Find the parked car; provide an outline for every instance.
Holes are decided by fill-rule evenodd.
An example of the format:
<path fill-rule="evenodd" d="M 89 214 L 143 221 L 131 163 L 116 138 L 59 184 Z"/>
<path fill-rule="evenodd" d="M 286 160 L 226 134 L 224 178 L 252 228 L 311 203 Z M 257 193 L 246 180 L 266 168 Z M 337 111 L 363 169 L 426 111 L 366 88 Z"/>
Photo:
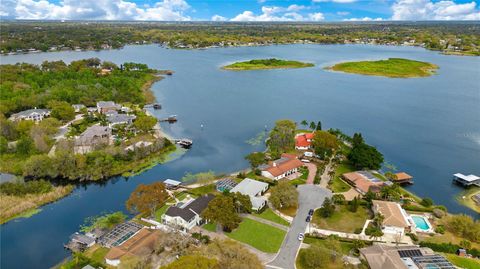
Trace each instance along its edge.
<path fill-rule="evenodd" d="M 306 159 L 301 159 L 301 162 L 308 163 L 310 163 L 310 161 Z"/>
<path fill-rule="evenodd" d="M 314 209 L 310 209 L 308 215 L 312 216 L 314 213 Z"/>
<path fill-rule="evenodd" d="M 311 220 L 311 215 L 308 215 L 306 219 L 306 222 L 310 222 Z"/>
<path fill-rule="evenodd" d="M 303 233 L 299 233 L 298 237 L 297 237 L 299 241 L 302 241 L 304 238 L 304 234 Z"/>

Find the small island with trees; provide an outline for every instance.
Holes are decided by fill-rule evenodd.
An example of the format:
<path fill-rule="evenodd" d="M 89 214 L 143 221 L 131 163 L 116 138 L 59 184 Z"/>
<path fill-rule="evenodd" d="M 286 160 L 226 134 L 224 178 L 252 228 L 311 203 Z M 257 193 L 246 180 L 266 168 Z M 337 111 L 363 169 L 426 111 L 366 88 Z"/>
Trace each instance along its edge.
<path fill-rule="evenodd" d="M 236 62 L 232 64 L 222 67 L 222 69 L 229 70 L 237 71 L 250 70 L 277 69 L 298 68 L 312 67 L 315 65 L 312 63 L 306 63 L 298 61 L 288 60 L 284 60 L 273 58 L 269 59 L 257 59 L 248 61 L 240 62 Z"/>
<path fill-rule="evenodd" d="M 435 73 L 439 66 L 431 63 L 412 60 L 399 58 L 390 58 L 385 60 L 369 61 L 345 62 L 336 64 L 325 69 L 336 71 L 365 75 L 381 76 L 393 78 L 404 78 L 427 77 Z"/>

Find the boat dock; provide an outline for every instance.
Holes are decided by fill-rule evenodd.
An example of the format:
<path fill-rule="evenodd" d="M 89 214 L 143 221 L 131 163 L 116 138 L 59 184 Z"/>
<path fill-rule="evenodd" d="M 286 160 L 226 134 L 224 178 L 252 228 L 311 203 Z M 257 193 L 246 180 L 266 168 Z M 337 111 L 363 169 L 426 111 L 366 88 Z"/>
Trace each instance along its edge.
<path fill-rule="evenodd" d="M 465 175 L 461 173 L 457 173 L 453 175 L 453 182 L 465 187 L 475 186 L 480 187 L 480 177 L 477 176 L 472 174 L 468 175 Z"/>
<path fill-rule="evenodd" d="M 177 117 L 176 115 L 172 115 L 166 118 L 162 118 L 158 120 L 161 122 L 166 122 L 173 123 L 177 121 Z"/>

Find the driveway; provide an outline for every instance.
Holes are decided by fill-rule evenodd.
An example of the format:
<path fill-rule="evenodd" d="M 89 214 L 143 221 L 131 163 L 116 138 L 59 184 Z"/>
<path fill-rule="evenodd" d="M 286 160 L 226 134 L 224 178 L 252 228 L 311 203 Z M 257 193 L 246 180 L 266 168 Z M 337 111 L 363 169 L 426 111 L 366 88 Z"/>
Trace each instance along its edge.
<path fill-rule="evenodd" d="M 317 172 L 317 166 L 315 164 L 311 163 L 305 163 L 305 166 L 308 168 L 309 172 L 308 177 L 306 181 L 306 184 L 314 184 L 314 180 Z"/>
<path fill-rule="evenodd" d="M 314 209 L 320 207 L 326 197 L 331 197 L 331 192 L 325 188 L 321 188 L 315 185 L 304 184 L 306 185 L 298 185 L 299 197 L 299 208 L 297 212 L 297 215 L 293 220 L 289 230 L 275 259 L 266 265 L 267 268 L 271 268 L 294 269 L 296 257 L 301 244 L 297 237 L 299 233 L 305 233 L 307 227 L 307 223 L 305 220 L 308 214 L 309 209 Z"/>

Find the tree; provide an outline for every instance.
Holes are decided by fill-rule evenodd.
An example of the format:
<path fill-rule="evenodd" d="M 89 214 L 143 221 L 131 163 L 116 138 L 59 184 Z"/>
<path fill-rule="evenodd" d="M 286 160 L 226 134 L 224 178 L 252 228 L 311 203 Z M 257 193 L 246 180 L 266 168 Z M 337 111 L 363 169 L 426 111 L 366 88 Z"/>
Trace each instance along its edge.
<path fill-rule="evenodd" d="M 27 136 L 23 136 L 17 141 L 16 146 L 16 153 L 20 155 L 27 156 L 33 153 L 34 149 L 34 144 L 33 140 L 29 137 Z"/>
<path fill-rule="evenodd" d="M 215 240 L 203 249 L 201 252 L 209 256 L 215 256 L 219 262 L 220 269 L 263 269 L 264 267 L 262 263 L 255 254 L 252 253 L 242 245 L 236 241 L 230 240 Z"/>
<path fill-rule="evenodd" d="M 314 244 L 312 244 L 309 248 L 303 249 L 300 253 L 299 257 L 304 268 L 311 269 L 323 268 L 326 264 L 331 264 L 331 255 L 332 255 L 331 251 Z"/>
<path fill-rule="evenodd" d="M 164 183 L 160 182 L 156 182 L 148 185 L 143 184 L 139 184 L 135 190 L 131 194 L 129 198 L 126 202 L 126 206 L 129 211 L 134 212 L 139 212 L 139 213 L 152 215 L 158 207 L 163 205 L 169 196 L 166 190 Z"/>
<path fill-rule="evenodd" d="M 312 121 L 310 124 L 310 128 L 311 130 L 315 130 L 316 129 L 316 125 L 315 122 Z"/>
<path fill-rule="evenodd" d="M 337 149 L 339 145 L 338 141 L 335 135 L 325 131 L 315 131 L 312 143 L 312 145 L 315 151 L 315 153 L 321 156 L 325 157 L 330 155 L 334 152 L 333 151 Z"/>
<path fill-rule="evenodd" d="M 389 171 L 388 170 L 385 174 L 385 177 L 391 181 L 395 181 L 397 178 L 396 174 L 393 173 Z"/>
<path fill-rule="evenodd" d="M 265 163 L 265 154 L 262 152 L 255 152 L 251 153 L 246 156 L 245 155 L 245 159 L 249 161 L 250 164 L 252 169 L 254 170 L 260 165 L 264 163 Z"/>
<path fill-rule="evenodd" d="M 430 198 L 426 197 L 422 199 L 420 203 L 422 205 L 425 207 L 431 207 L 433 204 L 433 200 Z"/>
<path fill-rule="evenodd" d="M 234 200 L 232 196 L 228 195 L 217 195 L 214 199 L 210 201 L 206 209 L 202 213 L 202 218 L 207 220 L 221 225 L 224 231 L 229 232 L 237 228 L 241 220 L 236 211 L 236 208 L 234 204 Z"/>
<path fill-rule="evenodd" d="M 341 205 L 345 203 L 346 200 L 344 195 L 342 194 L 334 194 L 332 197 L 332 202 L 335 204 Z"/>
<path fill-rule="evenodd" d="M 322 125 L 321 121 L 318 121 L 316 126 L 316 130 L 319 131 L 323 130 L 322 129 Z"/>
<path fill-rule="evenodd" d="M 358 169 L 369 169 L 376 170 L 380 169 L 381 165 L 383 162 L 383 155 L 379 152 L 378 152 L 376 148 L 365 144 L 360 144 L 353 147 L 348 157 L 354 166 Z"/>
<path fill-rule="evenodd" d="M 58 174 L 57 170 L 52 161 L 47 155 L 33 155 L 25 162 L 24 167 L 23 174 L 25 177 L 38 178 L 57 178 Z"/>
<path fill-rule="evenodd" d="M 386 185 L 381 188 L 380 192 L 380 196 L 385 200 L 397 201 L 399 200 L 401 196 L 400 187 L 397 183 L 395 183 L 391 185 L 390 186 Z"/>
<path fill-rule="evenodd" d="M 358 146 L 362 144 L 364 144 L 364 140 L 361 134 L 362 133 L 354 133 L 353 137 L 352 138 L 352 146 L 354 147 Z"/>
<path fill-rule="evenodd" d="M 303 125 L 305 129 L 308 125 L 308 122 L 306 120 L 302 120 L 301 123 L 302 127 Z"/>
<path fill-rule="evenodd" d="M 146 133 L 150 131 L 154 127 L 157 122 L 157 118 L 151 116 L 145 115 L 139 115 L 136 119 L 133 124 L 135 128 L 139 130 L 141 132 Z"/>
<path fill-rule="evenodd" d="M 0 154 L 3 154 L 7 152 L 8 150 L 8 141 L 4 136 L 0 136 Z"/>
<path fill-rule="evenodd" d="M 471 242 L 467 240 L 463 240 L 458 244 L 464 249 L 470 249 L 471 247 Z"/>
<path fill-rule="evenodd" d="M 252 204 L 249 196 L 248 195 L 244 195 L 238 192 L 234 192 L 236 193 L 231 194 L 234 202 L 234 206 L 237 213 L 251 213 L 252 209 Z"/>
<path fill-rule="evenodd" d="M 326 197 L 324 201 L 321 208 L 318 210 L 318 214 L 322 217 L 324 218 L 328 218 L 332 216 L 334 214 L 335 210 L 335 206 L 332 202 L 330 198 Z"/>
<path fill-rule="evenodd" d="M 275 126 L 270 133 L 267 143 L 268 148 L 271 154 L 276 157 L 281 155 L 281 153 L 289 151 L 294 149 L 295 145 L 295 139 L 294 141 L 296 126 L 294 122 L 290 120 L 280 120 L 276 122 Z"/>
<path fill-rule="evenodd" d="M 349 210 L 352 212 L 357 212 L 359 205 L 359 199 L 357 197 L 353 197 L 355 198 L 351 201 L 350 200 L 349 206 Z"/>
<path fill-rule="evenodd" d="M 296 207 L 298 204 L 298 193 L 297 189 L 288 182 L 288 180 L 280 180 L 277 185 L 271 188 L 271 192 L 269 200 L 276 209 L 285 208 Z"/>
<path fill-rule="evenodd" d="M 185 255 L 187 256 L 183 256 L 166 266 L 161 267 L 161 269 L 175 269 L 179 268 L 188 269 L 220 269 L 219 265 L 217 260 L 198 255 Z"/>
<path fill-rule="evenodd" d="M 66 122 L 74 119 L 75 117 L 75 111 L 73 107 L 68 103 L 64 101 L 50 101 L 48 105 L 51 110 L 51 116 L 61 121 Z"/>

